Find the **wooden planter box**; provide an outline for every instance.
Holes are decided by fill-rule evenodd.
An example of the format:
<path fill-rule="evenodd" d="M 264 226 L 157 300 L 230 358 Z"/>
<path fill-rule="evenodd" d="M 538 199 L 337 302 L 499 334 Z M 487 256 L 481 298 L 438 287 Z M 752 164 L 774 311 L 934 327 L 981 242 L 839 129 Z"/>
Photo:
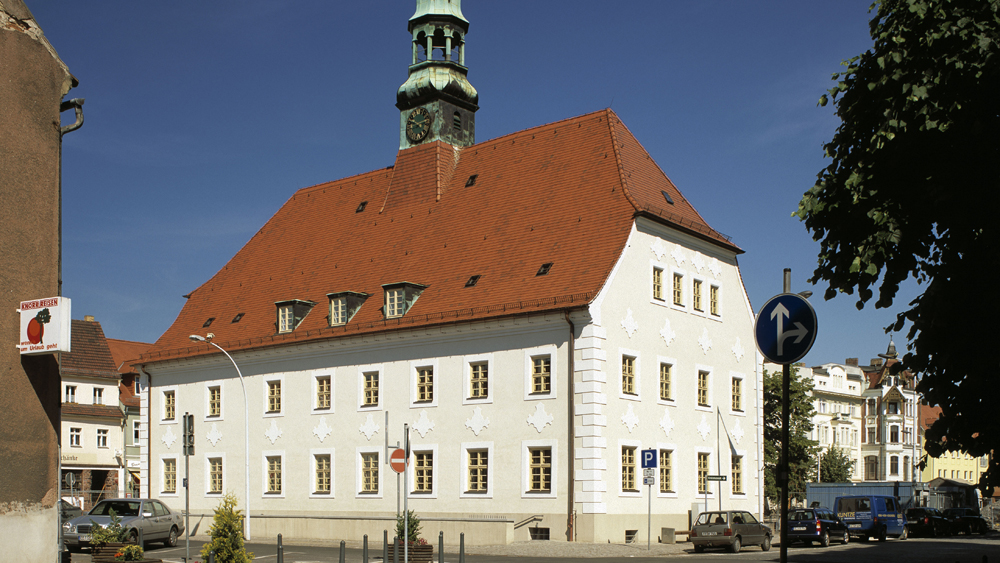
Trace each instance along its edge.
<path fill-rule="evenodd" d="M 409 563 L 430 563 L 433 559 L 433 546 L 429 544 L 421 546 L 412 546 L 408 547 Z M 391 563 L 394 559 L 394 549 L 391 545 L 388 551 L 389 560 L 384 563 Z M 402 545 L 394 546 L 399 549 L 399 555 L 398 560 L 403 563 L 404 549 Z"/>
<path fill-rule="evenodd" d="M 91 556 L 92 563 L 115 563 L 115 555 L 121 547 L 133 544 L 119 543 L 110 543 L 103 546 L 97 547 L 92 547 Z M 140 563 L 162 563 L 161 559 L 152 559 L 146 558 Z"/>

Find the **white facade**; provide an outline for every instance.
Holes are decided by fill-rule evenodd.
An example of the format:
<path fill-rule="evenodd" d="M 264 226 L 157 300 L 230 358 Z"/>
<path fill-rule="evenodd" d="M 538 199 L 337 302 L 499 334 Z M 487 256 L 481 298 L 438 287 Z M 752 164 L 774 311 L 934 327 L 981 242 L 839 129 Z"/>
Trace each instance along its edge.
<path fill-rule="evenodd" d="M 814 415 L 812 421 L 814 427 L 810 438 L 816 441 L 823 453 L 836 447 L 852 461 L 851 481 L 858 482 L 864 479 L 861 451 L 862 413 L 863 402 L 861 396 L 865 382 L 861 370 L 855 366 L 830 363 L 811 368 L 800 368 L 798 374 L 812 377 L 813 389 L 810 394 L 813 399 Z M 819 466 L 819 458 L 817 458 L 817 470 Z"/>
<path fill-rule="evenodd" d="M 234 493 L 245 508 L 245 463 L 249 463 L 251 537 L 338 537 L 358 539 L 392 529 L 397 507 L 397 480 L 387 464 L 385 445 L 403 441 L 403 423 L 409 424 L 413 463 L 427 463 L 423 468 L 411 467 L 409 507 L 421 515 L 427 535 L 443 529 L 447 542 L 456 544 L 459 530 L 470 544 L 507 543 L 549 530 L 551 539 L 564 540 L 568 520 L 575 518 L 575 540 L 620 543 L 631 530 L 644 539 L 650 491 L 654 495 L 652 528 L 688 529 L 688 512 L 706 497 L 699 492 L 699 460 L 708 460 L 707 473 L 727 475 L 726 483 L 709 483 L 708 506 L 762 511 L 761 373 L 753 338 L 753 316 L 733 253 L 643 218 L 634 223 L 627 246 L 598 296 L 587 305 L 558 312 L 359 335 L 234 353 L 244 376 L 249 407 L 249 461 L 244 451 L 244 397 L 233 365 L 221 354 L 145 364 L 142 377 L 143 492 L 177 507 L 184 502 L 181 415 L 187 411 L 195 415 L 196 453 L 190 460 L 191 512 L 209 517 L 220 498 L 217 467 L 222 466 L 222 491 Z M 650 448 L 671 459 L 669 486 L 643 486 L 639 452 Z M 552 371 L 548 391 L 536 393 L 532 376 L 538 360 Z M 475 396 L 473 378 L 486 368 L 486 396 Z M 432 396 L 421 402 L 421 379 L 432 373 Z M 665 291 L 654 297 L 653 276 L 659 270 Z M 680 305 L 673 304 L 673 276 L 680 280 Z M 320 406 L 326 381 L 330 381 L 330 408 Z M 661 374 L 669 371 L 669 394 L 661 397 Z M 629 365 L 632 387 L 623 384 L 623 364 Z M 171 395 L 175 404 L 171 420 L 164 405 Z M 696 284 L 702 290 L 700 307 L 693 301 Z M 365 388 L 378 378 L 377 398 Z M 374 475 L 365 467 L 376 455 Z M 415 490 L 418 476 L 426 490 Z M 329 488 L 323 477 L 329 465 Z"/>
<path fill-rule="evenodd" d="M 862 454 L 864 460 L 865 480 L 890 481 L 914 481 L 919 474 L 918 464 L 920 459 L 921 449 L 917 442 L 916 426 L 919 402 L 919 395 L 913 388 L 913 382 L 902 376 L 884 375 L 880 383 L 863 391 L 865 432 L 863 437 Z M 884 373 L 885 367 L 878 371 Z M 878 378 L 878 373 L 871 376 Z"/>
<path fill-rule="evenodd" d="M 64 374 L 62 378 L 62 389 L 63 413 L 61 419 L 61 464 L 63 472 L 84 470 L 117 472 L 117 490 L 107 491 L 110 495 L 121 496 L 124 490 L 124 448 L 122 419 L 99 415 L 99 411 L 91 407 L 111 407 L 120 411 L 118 380 L 103 378 L 90 378 Z M 67 495 L 62 495 L 68 502 L 83 505 L 77 495 Z M 67 404 L 81 406 L 81 412 L 71 411 Z M 64 491 L 70 488 L 63 482 L 62 487 Z M 80 484 L 76 483 L 74 489 L 79 490 Z"/>

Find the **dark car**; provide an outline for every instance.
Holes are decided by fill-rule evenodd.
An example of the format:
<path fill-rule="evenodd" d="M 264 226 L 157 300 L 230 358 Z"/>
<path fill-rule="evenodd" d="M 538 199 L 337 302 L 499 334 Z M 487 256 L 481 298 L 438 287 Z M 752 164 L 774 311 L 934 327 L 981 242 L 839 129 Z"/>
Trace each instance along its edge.
<path fill-rule="evenodd" d="M 978 509 L 972 508 L 952 508 L 944 510 L 944 517 L 948 520 L 951 533 L 957 534 L 962 533 L 969 535 L 973 533 L 984 534 L 989 530 L 989 526 L 979 513 Z"/>
<path fill-rule="evenodd" d="M 926 507 L 922 508 L 911 508 L 906 510 L 907 527 L 910 534 L 922 535 L 930 537 L 934 537 L 950 534 L 950 524 L 941 512 L 935 508 Z"/>
<path fill-rule="evenodd" d="M 90 512 L 63 523 L 63 537 L 66 547 L 71 551 L 77 551 L 83 547 L 90 545 L 92 528 L 94 523 L 104 526 L 110 525 L 112 512 L 121 519 L 121 525 L 126 529 L 133 540 L 137 540 L 141 529 L 144 542 L 161 541 L 168 547 L 176 547 L 178 536 L 184 531 L 183 520 L 180 514 L 171 510 L 159 500 L 127 498 L 102 500 Z"/>
<path fill-rule="evenodd" d="M 771 546 L 772 532 L 769 527 L 761 523 L 749 512 L 733 510 L 734 511 L 717 511 L 700 513 L 692 529 L 689 538 L 693 545 L 695 552 L 700 553 L 707 547 L 723 547 L 734 553 L 739 552 L 743 545 L 760 545 L 762 551 L 768 551 Z"/>
<path fill-rule="evenodd" d="M 809 544 L 814 541 L 825 547 L 830 545 L 832 539 L 847 545 L 849 541 L 849 532 L 847 526 L 832 510 L 823 507 L 789 510 L 788 515 L 788 539 L 790 544 L 799 541 Z"/>
<path fill-rule="evenodd" d="M 82 509 L 64 500 L 59 500 L 59 506 L 61 522 L 65 522 L 79 516 L 83 513 Z"/>

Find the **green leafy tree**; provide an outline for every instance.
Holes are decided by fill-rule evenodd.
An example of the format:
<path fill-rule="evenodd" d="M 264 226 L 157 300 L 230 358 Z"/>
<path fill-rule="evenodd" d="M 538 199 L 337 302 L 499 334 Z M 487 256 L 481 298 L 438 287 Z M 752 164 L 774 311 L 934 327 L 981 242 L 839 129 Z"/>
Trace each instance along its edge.
<path fill-rule="evenodd" d="M 837 84 L 819 100 L 822 106 L 832 99 L 841 123 L 825 150 L 832 162 L 818 174 L 818 182 L 804 194 L 796 214 L 820 244 L 819 264 L 810 281 L 828 283 L 825 298 L 857 292 L 859 309 L 873 298 L 873 289 L 879 289 L 875 308 L 892 307 L 901 283 L 912 276 L 924 291 L 897 314 L 897 320 L 886 331 L 902 331 L 908 324 L 907 351 L 897 369 L 908 369 L 922 377 L 917 387 L 929 404 L 942 407 L 942 415 L 927 433 L 927 451 L 935 457 L 947 450 L 966 452 L 976 457 L 1000 450 L 1000 418 L 993 416 L 993 403 L 982 398 L 994 396 L 1000 367 L 989 351 L 997 339 L 1000 297 L 994 289 L 993 273 L 1000 271 L 1000 224 L 994 214 L 1000 203 L 1000 14 L 1000 0 L 877 0 L 870 26 L 873 48 L 844 63 L 846 70 L 833 76 Z M 1000 482 L 1000 456 L 993 456 L 978 486 L 984 491 Z"/>
<path fill-rule="evenodd" d="M 236 509 L 237 499 L 233 493 L 225 493 L 218 508 L 216 508 L 212 526 L 210 528 L 211 541 L 203 546 L 201 553 L 202 558 L 207 562 L 210 552 L 214 551 L 216 563 L 247 563 L 253 560 L 253 553 L 247 552 L 244 545 L 243 530 L 243 513 Z"/>
<path fill-rule="evenodd" d="M 405 534 L 410 543 L 427 543 L 421 541 L 419 537 L 421 522 L 413 510 L 409 510 L 406 514 L 408 522 L 404 522 L 404 514 L 397 515 L 396 528 L 396 538 L 403 538 Z M 404 524 L 406 528 L 404 531 Z"/>
<path fill-rule="evenodd" d="M 819 481 L 829 483 L 842 483 L 850 481 L 853 466 L 850 458 L 844 452 L 839 449 L 834 447 L 829 449 L 820 456 L 820 470 Z"/>
<path fill-rule="evenodd" d="M 797 371 L 793 365 L 789 388 L 789 498 L 804 498 L 807 482 L 815 473 L 816 443 L 808 438 L 813 426 L 811 421 L 814 411 L 810 398 L 807 394 L 812 388 L 811 380 L 797 376 Z M 774 507 L 780 504 L 780 485 L 777 480 L 778 468 L 780 464 L 782 443 L 782 372 L 763 370 L 764 387 L 763 391 L 765 495 Z"/>

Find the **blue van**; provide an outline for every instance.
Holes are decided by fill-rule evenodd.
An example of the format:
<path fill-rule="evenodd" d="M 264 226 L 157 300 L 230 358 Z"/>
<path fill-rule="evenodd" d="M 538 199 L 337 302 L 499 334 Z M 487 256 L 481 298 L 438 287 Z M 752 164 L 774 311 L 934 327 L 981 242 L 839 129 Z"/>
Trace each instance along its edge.
<path fill-rule="evenodd" d="M 847 526 L 850 535 L 866 541 L 870 538 L 876 538 L 880 541 L 885 541 L 887 537 L 896 537 L 905 540 L 908 533 L 906 522 L 898 500 L 892 496 L 874 495 L 837 496 L 834 505 L 834 509 L 838 516 Z"/>

